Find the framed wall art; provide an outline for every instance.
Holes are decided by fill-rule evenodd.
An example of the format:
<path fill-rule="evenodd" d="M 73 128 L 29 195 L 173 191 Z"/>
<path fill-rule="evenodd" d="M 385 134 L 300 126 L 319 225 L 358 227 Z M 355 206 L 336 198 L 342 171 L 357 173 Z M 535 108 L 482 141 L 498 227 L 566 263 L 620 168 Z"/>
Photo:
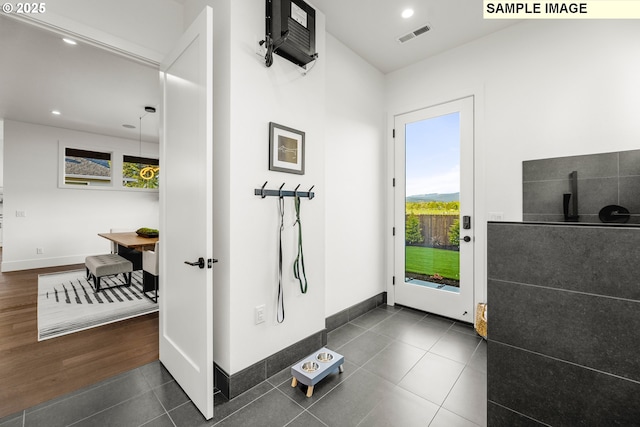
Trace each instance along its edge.
<path fill-rule="evenodd" d="M 305 172 L 305 133 L 285 126 L 270 122 L 269 125 L 269 170 L 284 172 L 303 175 Z"/>

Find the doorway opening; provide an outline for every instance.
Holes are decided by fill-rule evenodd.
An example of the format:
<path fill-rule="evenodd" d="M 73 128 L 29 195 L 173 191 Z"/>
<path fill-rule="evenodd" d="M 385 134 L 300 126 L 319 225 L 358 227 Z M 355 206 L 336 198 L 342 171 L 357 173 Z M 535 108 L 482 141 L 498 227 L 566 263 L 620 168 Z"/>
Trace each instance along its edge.
<path fill-rule="evenodd" d="M 395 228 L 403 233 L 396 233 L 394 248 L 395 302 L 431 313 L 470 322 L 473 311 L 473 270 L 474 248 L 473 238 L 474 182 L 473 97 L 468 97 L 396 116 L 395 121 L 395 169 L 396 183 L 394 200 Z"/>

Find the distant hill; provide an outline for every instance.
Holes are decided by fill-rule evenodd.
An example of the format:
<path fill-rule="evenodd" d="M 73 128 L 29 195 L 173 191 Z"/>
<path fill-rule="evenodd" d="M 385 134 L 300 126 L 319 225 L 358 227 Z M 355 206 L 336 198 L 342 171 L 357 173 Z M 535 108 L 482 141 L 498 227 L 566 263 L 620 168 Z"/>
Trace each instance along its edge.
<path fill-rule="evenodd" d="M 446 202 L 459 201 L 459 192 L 454 193 L 448 193 L 444 194 L 434 193 L 419 195 L 414 195 L 406 197 L 406 202 L 431 202 L 429 201 Z"/>

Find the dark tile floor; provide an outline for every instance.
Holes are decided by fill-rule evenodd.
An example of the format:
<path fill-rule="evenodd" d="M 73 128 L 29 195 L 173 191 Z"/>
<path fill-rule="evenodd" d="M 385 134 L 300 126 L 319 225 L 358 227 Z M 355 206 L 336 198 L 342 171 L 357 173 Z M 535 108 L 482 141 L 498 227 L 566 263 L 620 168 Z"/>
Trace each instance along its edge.
<path fill-rule="evenodd" d="M 215 396 L 215 418 L 206 422 L 171 376 L 158 361 L 92 386 L 0 420 L 0 427 L 47 426 L 147 426 L 151 427 L 194 426 L 286 426 L 290 427 L 339 426 L 396 426 L 467 427 L 486 426 L 486 343 L 476 335 L 471 326 L 409 309 L 385 306 L 373 310 L 329 333 L 327 347 L 345 356 L 344 374 L 333 373 L 317 385 L 311 398 L 306 398 L 303 385 L 292 389 L 290 370 L 286 369 L 229 402 L 220 393 Z"/>

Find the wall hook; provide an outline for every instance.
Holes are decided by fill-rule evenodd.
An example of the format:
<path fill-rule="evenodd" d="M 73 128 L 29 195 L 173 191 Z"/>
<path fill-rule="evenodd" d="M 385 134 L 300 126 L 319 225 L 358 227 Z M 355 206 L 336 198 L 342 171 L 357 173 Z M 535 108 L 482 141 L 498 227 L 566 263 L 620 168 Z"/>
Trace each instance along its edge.
<path fill-rule="evenodd" d="M 312 186 L 309 190 L 309 192 L 305 191 L 299 191 L 301 184 L 295 187 L 295 190 L 282 190 L 286 183 L 284 183 L 277 189 L 266 189 L 267 182 L 260 188 L 254 188 L 254 195 L 259 196 L 264 199 L 269 196 L 276 196 L 282 198 L 286 197 L 307 198 L 312 199 L 315 195 L 311 190 L 316 186 Z"/>

